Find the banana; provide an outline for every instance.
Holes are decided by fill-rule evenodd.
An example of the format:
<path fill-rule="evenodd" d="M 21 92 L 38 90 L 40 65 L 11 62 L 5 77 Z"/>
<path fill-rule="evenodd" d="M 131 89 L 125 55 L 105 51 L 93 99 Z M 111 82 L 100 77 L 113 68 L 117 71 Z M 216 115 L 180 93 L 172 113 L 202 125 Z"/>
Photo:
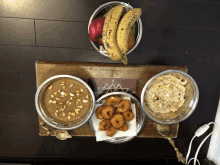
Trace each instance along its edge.
<path fill-rule="evenodd" d="M 122 58 L 122 53 L 121 53 L 119 48 L 117 44 L 116 35 L 118 25 L 119 21 L 120 18 L 122 13 L 123 8 L 124 7 L 119 5 L 113 8 L 107 13 L 104 24 L 103 29 L 102 35 L 103 39 L 103 41 L 105 48 L 109 55 L 111 59 L 117 61 L 122 60 L 122 62 L 127 64 L 127 60 Z"/>
<path fill-rule="evenodd" d="M 123 16 L 123 17 L 120 22 L 117 31 L 117 43 L 119 48 L 121 52 L 123 57 L 126 58 L 127 46 L 128 42 L 128 38 L 130 31 L 130 30 L 132 26 L 137 20 L 140 16 L 141 16 L 142 12 L 140 8 L 135 8 L 130 10 Z"/>

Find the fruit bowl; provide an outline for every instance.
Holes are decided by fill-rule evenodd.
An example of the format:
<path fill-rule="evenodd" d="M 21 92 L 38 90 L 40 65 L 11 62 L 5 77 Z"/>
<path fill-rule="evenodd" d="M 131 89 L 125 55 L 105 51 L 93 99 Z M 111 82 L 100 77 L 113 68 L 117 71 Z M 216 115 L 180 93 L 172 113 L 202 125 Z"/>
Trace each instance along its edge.
<path fill-rule="evenodd" d="M 88 33 L 90 36 L 90 29 L 89 29 L 91 22 L 97 18 L 103 17 L 111 8 L 118 5 L 122 5 L 124 7 L 123 9 L 122 16 L 129 10 L 134 8 L 128 4 L 124 2 L 117 1 L 113 1 L 104 4 L 98 7 L 93 13 L 89 21 L 88 28 Z M 138 45 L 141 39 L 142 35 L 142 22 L 140 18 L 133 24 L 132 31 L 134 35 L 135 42 L 133 47 L 127 51 L 127 55 L 131 53 Z M 100 50 L 100 46 L 102 46 L 104 49 L 104 45 L 100 44 L 101 40 L 100 42 L 94 42 L 90 39 L 91 42 L 95 49 L 100 53 L 105 56 L 109 57 L 109 56 L 105 50 L 101 48 Z"/>

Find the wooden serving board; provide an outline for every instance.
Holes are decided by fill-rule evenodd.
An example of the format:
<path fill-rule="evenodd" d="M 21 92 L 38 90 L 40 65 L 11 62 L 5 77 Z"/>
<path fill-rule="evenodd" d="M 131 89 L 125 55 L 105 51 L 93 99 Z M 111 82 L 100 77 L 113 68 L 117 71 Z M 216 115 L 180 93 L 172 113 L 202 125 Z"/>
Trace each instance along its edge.
<path fill-rule="evenodd" d="M 71 62 L 65 62 L 43 61 L 36 61 L 36 74 L 37 88 L 47 79 L 53 76 L 61 74 L 73 75 L 82 79 L 86 82 L 88 82 L 88 79 L 95 78 L 115 78 L 134 79 L 138 80 L 136 90 L 136 94 L 140 99 L 142 89 L 147 81 L 153 76 L 163 71 L 171 69 L 181 70 L 182 71 L 187 72 L 187 66 L 177 66 L 155 65 L 139 65 L 125 66 L 122 64 L 107 64 L 93 63 Z M 145 125 L 137 137 L 148 138 L 162 138 L 162 136 L 156 132 L 153 126 L 154 123 L 151 120 L 147 118 L 145 124 Z M 95 136 L 88 122 L 85 125 L 77 129 L 68 132 L 73 136 L 88 136 L 93 137 Z M 175 124 L 170 126 L 171 127 L 172 137 L 176 139 L 178 132 L 179 124 Z M 39 132 L 40 136 L 48 136 L 46 130 L 39 126 Z M 39 122 L 43 120 L 39 116 Z M 52 133 L 50 136 L 54 136 Z"/>

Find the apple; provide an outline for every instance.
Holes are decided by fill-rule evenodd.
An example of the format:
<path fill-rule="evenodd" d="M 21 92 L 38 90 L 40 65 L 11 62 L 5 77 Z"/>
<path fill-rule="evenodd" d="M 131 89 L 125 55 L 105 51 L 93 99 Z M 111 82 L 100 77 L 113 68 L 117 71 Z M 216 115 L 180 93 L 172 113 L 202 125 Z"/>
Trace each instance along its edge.
<path fill-rule="evenodd" d="M 105 19 L 106 18 L 101 17 L 97 17 L 99 18 L 94 19 L 91 23 L 89 27 L 89 36 L 91 40 L 91 41 L 101 43 L 99 44 L 103 44 L 102 39 L 102 32 Z"/>

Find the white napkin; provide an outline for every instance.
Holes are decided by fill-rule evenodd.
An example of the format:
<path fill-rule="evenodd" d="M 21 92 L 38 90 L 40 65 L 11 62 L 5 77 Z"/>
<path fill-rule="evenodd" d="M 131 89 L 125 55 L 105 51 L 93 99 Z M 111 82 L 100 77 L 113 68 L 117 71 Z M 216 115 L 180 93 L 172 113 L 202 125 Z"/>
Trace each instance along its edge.
<path fill-rule="evenodd" d="M 101 119 L 97 119 L 96 114 L 95 116 L 95 112 L 92 117 L 92 121 L 95 132 L 96 137 L 96 141 L 103 141 L 109 139 L 116 138 L 116 137 L 133 136 L 137 136 L 136 125 L 136 113 L 135 104 L 131 104 L 131 108 L 134 115 L 134 118 L 129 122 L 127 122 L 129 126 L 127 131 L 125 132 L 117 130 L 117 131 L 113 137 L 109 137 L 106 135 L 106 131 L 99 131 L 99 124 L 102 120 Z M 96 108 L 100 106 L 103 104 L 96 104 L 95 109 L 98 109 Z M 126 99 L 130 100 L 130 98 L 128 97 L 124 97 L 121 99 Z M 117 106 L 116 104 L 115 108 Z"/>

